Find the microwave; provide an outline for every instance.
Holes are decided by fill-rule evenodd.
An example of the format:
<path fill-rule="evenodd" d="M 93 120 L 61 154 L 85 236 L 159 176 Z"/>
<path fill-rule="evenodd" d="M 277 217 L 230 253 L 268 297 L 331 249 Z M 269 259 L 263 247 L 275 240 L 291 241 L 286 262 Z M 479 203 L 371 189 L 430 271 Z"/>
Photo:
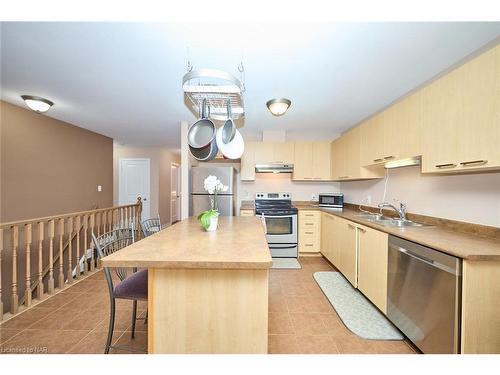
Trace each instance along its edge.
<path fill-rule="evenodd" d="M 343 208 L 344 204 L 344 197 L 343 193 L 320 193 L 319 195 L 319 199 L 318 199 L 320 208 L 321 207 L 338 208 Z"/>

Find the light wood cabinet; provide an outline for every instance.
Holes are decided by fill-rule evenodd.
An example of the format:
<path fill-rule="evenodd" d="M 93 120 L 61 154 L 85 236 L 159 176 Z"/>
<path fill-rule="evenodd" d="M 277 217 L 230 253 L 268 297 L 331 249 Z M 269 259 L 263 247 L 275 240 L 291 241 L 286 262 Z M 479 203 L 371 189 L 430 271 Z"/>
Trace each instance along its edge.
<path fill-rule="evenodd" d="M 422 90 L 423 100 L 423 121 L 424 127 L 423 136 L 425 148 L 422 158 L 422 173 L 464 172 L 474 170 L 500 168 L 500 149 L 498 145 L 500 141 L 500 46 L 497 46 L 444 76 Z"/>
<path fill-rule="evenodd" d="M 388 234 L 360 225 L 357 225 L 358 245 L 358 263 L 357 286 L 359 290 L 379 308 L 382 312 L 386 313 L 387 307 L 387 288 L 388 266 Z"/>
<path fill-rule="evenodd" d="M 255 150 L 257 142 L 245 142 L 245 149 L 241 159 L 240 179 L 243 181 L 255 181 Z"/>
<path fill-rule="evenodd" d="M 293 164 L 294 162 L 294 143 L 279 142 L 275 142 L 277 143 L 274 143 L 274 162 L 281 163 L 289 164 Z"/>
<path fill-rule="evenodd" d="M 376 166 L 362 167 L 360 159 L 361 151 L 361 131 L 360 127 L 356 127 L 343 134 L 342 136 L 331 143 L 331 153 L 332 157 L 331 164 L 331 175 L 333 180 L 351 180 L 364 179 L 381 178 L 385 175 L 382 166 Z"/>
<path fill-rule="evenodd" d="M 273 163 L 274 161 L 274 143 L 270 142 L 256 142 L 254 148 L 255 146 L 255 164 L 264 164 Z"/>
<path fill-rule="evenodd" d="M 357 287 L 357 234 L 356 225 L 348 220 L 340 219 L 339 222 L 336 233 L 339 237 L 339 259 L 337 268 L 338 268 L 349 282 L 355 287 Z"/>
<path fill-rule="evenodd" d="M 321 212 L 316 210 L 300 210 L 298 216 L 298 242 L 299 252 L 312 253 L 316 253 L 320 251 L 321 235 Z"/>
<path fill-rule="evenodd" d="M 340 228 L 338 228 L 341 220 L 333 215 L 322 212 L 321 221 L 321 240 L 320 247 L 322 255 L 326 258 L 337 268 L 339 262 L 340 256 L 339 238 L 338 233 Z"/>
<path fill-rule="evenodd" d="M 240 209 L 240 216 L 254 216 L 255 214 L 254 210 L 248 209 Z"/>
<path fill-rule="evenodd" d="M 331 180 L 331 153 L 330 142 L 295 142 L 295 156 L 294 165 L 293 180 L 324 180 L 326 181 Z"/>
<path fill-rule="evenodd" d="M 384 147 L 384 132 L 383 113 L 376 115 L 360 125 L 359 127 L 360 131 L 360 142 L 361 146 L 360 153 L 360 163 L 364 166 L 375 164 L 383 161 Z"/>

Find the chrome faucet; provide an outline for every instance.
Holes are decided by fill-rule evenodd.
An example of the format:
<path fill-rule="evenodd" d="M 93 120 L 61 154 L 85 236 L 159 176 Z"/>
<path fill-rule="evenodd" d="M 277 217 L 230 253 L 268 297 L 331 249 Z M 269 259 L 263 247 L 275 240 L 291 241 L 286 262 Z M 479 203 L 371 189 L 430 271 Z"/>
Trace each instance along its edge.
<path fill-rule="evenodd" d="M 378 205 L 379 208 L 390 207 L 396 211 L 399 215 L 399 219 L 402 220 L 406 221 L 406 206 L 404 203 L 400 202 L 400 207 L 399 209 L 397 208 L 393 205 L 386 202 L 385 202 Z"/>

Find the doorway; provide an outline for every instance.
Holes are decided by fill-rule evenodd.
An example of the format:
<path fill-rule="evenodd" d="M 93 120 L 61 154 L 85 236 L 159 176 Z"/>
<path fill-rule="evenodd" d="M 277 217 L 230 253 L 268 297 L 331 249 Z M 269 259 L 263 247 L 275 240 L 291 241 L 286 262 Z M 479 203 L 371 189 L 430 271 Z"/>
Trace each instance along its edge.
<path fill-rule="evenodd" d="M 175 163 L 171 163 L 171 211 L 170 209 L 171 215 L 171 224 L 172 224 L 180 220 L 181 216 L 180 191 L 180 168 L 179 164 Z"/>
<path fill-rule="evenodd" d="M 138 196 L 142 198 L 142 208 L 141 221 L 150 218 L 150 158 L 120 158 L 119 163 L 119 205 L 136 204 Z"/>

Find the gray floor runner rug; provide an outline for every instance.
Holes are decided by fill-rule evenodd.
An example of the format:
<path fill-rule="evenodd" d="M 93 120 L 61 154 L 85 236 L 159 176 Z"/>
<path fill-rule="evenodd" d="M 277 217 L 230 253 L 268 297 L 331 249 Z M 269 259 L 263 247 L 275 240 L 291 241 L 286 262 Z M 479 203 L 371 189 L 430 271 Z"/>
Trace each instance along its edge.
<path fill-rule="evenodd" d="M 272 258 L 273 262 L 271 269 L 301 269 L 301 265 L 300 264 L 296 258 Z"/>
<path fill-rule="evenodd" d="M 381 340 L 403 340 L 404 338 L 394 325 L 357 290 L 338 272 L 316 272 L 313 276 L 320 287 L 341 319 L 349 330 L 361 337 L 366 339 Z"/>

